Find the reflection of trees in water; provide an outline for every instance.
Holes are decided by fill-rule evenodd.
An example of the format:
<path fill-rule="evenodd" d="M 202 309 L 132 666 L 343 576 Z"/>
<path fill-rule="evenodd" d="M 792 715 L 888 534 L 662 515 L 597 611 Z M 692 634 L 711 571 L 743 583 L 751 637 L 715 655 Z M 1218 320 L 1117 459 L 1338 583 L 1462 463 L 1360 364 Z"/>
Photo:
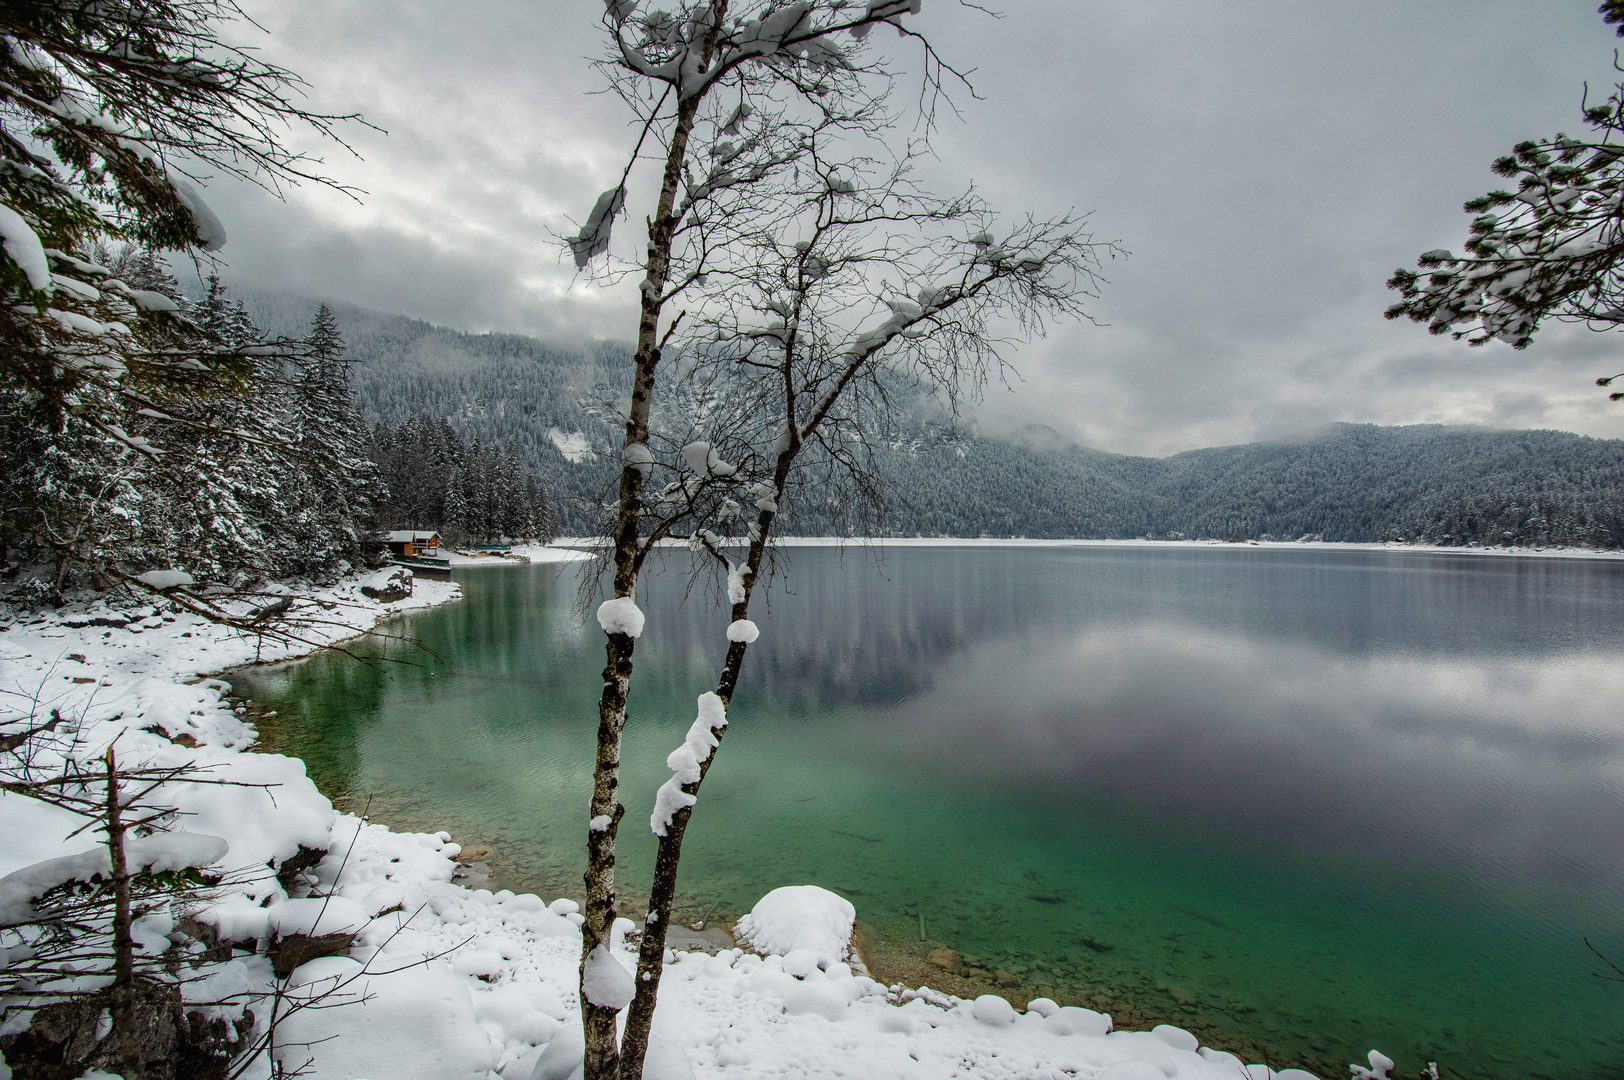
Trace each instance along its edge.
<path fill-rule="evenodd" d="M 249 669 L 229 674 L 236 694 L 253 699 L 262 707 L 274 706 L 279 715 L 273 718 L 254 717 L 261 750 L 297 756 L 305 761 L 308 775 L 329 795 L 350 794 L 361 764 L 357 748 L 358 728 L 376 716 L 388 675 L 380 666 L 360 663 L 339 654 L 323 653 L 309 659 L 262 670 Z"/>
<path fill-rule="evenodd" d="M 1037 548 L 891 548 L 878 568 L 861 550 L 790 549 L 790 574 L 773 582 L 763 635 L 747 663 L 743 694 L 875 705 L 929 692 L 942 668 L 971 648 L 1017 639 L 1070 640 L 1103 630 L 1132 634 L 1171 624 L 1267 644 L 1310 645 L 1349 658 L 1547 655 L 1618 640 L 1614 608 L 1624 582 L 1624 565 L 1591 561 L 1304 550 Z M 719 652 L 725 615 L 698 590 L 683 604 L 687 555 L 678 551 L 644 585 L 642 600 L 651 613 L 650 630 L 639 643 L 639 660 L 702 672 Z"/>

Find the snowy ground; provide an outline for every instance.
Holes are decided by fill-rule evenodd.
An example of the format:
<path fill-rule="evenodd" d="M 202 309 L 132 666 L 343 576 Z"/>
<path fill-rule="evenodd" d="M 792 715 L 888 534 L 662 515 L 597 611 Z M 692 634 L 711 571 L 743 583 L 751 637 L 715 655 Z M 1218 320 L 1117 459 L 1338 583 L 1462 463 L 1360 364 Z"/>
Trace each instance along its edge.
<path fill-rule="evenodd" d="M 73 756 L 90 759 L 115 740 L 124 764 L 196 762 L 219 778 L 278 785 L 270 789 L 176 784 L 166 797 L 186 814 L 185 830 L 224 838 L 230 849 L 219 865 L 247 878 L 199 918 L 239 945 L 233 960 L 197 967 L 190 1000 L 268 990 L 274 978 L 264 949 L 272 934 L 360 931 L 350 955 L 312 960 L 287 980 L 292 1001 L 330 990 L 341 1007 L 301 1011 L 279 1029 L 277 1058 L 314 1080 L 565 1080 L 578 1074 L 581 1051 L 577 990 L 580 938 L 574 901 L 465 888 L 451 881 L 459 849 L 448 834 L 402 834 L 335 811 L 294 758 L 250 752 L 255 732 L 232 710 L 225 681 L 197 676 L 255 659 L 282 659 L 295 650 L 250 639 L 150 605 L 72 605 L 44 617 L 0 612 L 0 730 L 32 712 L 56 708 L 79 725 Z M 669 955 L 646 1078 L 660 1080 L 691 1078 L 1044 1078 L 1308 1080 L 1308 1074 L 1246 1065 L 1177 1028 L 1111 1033 L 1109 1017 L 1039 999 L 1022 1012 L 990 994 L 971 1003 L 931 991 L 881 986 L 845 962 L 853 906 L 821 888 L 770 893 L 739 929 L 755 948 Z M 84 836 L 67 840 L 79 819 L 14 795 L 0 795 L 0 879 L 46 858 L 77 854 L 92 846 Z M 392 612 L 456 599 L 456 585 L 419 579 L 413 598 L 385 606 L 358 595 L 356 580 L 314 596 L 331 642 L 369 628 Z M 328 853 L 288 894 L 270 870 L 302 846 Z M 137 939 L 164 949 L 176 912 L 156 911 L 139 921 Z M 613 957 L 630 971 L 635 957 L 620 920 Z M 17 888 L 0 880 L 0 902 Z M 572 558 L 548 548 L 539 558 Z M 270 1076 L 264 1061 L 250 1076 Z"/>
<path fill-rule="evenodd" d="M 513 566 L 516 561 L 526 561 L 534 563 L 551 563 L 576 561 L 590 557 L 590 553 L 581 549 L 581 545 L 560 545 L 556 543 L 546 546 L 535 544 L 516 544 L 511 547 L 511 559 L 497 554 L 466 555 L 450 549 L 442 549 L 440 557 L 445 558 L 450 565 L 460 568 Z"/>

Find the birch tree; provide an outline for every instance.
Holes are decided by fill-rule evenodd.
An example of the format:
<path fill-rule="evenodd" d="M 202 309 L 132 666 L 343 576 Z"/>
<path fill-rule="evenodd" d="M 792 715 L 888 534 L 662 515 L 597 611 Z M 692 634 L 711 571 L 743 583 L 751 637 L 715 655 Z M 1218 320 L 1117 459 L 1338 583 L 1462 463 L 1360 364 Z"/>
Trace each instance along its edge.
<path fill-rule="evenodd" d="M 914 185 L 910 160 L 886 170 L 867 158 L 832 161 L 819 153 L 807 168 L 807 185 L 788 200 L 799 210 L 792 223 L 732 253 L 738 260 L 685 344 L 691 367 L 685 377 L 704 387 L 703 400 L 733 404 L 724 440 L 689 442 L 667 463 L 666 512 L 649 535 L 687 523 L 689 543 L 715 567 L 727 597 L 726 655 L 714 689 L 699 698 L 698 715 L 683 744 L 667 759 L 673 774 L 656 796 L 650 827 L 659 839 L 633 999 L 621 1047 L 621 1077 L 637 1079 L 652 1025 L 683 840 L 699 791 L 728 727 L 727 710 L 758 627 L 749 617 L 752 598 L 767 572 L 777 518 L 796 499 L 836 497 L 847 504 L 859 529 L 884 513 L 886 494 L 873 453 L 910 396 L 936 395 L 951 414 L 1004 369 L 1002 329 L 1021 337 L 1040 332 L 1052 317 L 1086 317 L 1083 302 L 1096 294 L 1102 259 L 1119 253 L 1115 244 L 1092 241 L 1075 215 L 1002 225 L 975 193 L 935 198 Z"/>
<path fill-rule="evenodd" d="M 731 3 L 712 0 L 639 16 L 634 2 L 609 0 L 605 18 L 611 53 L 601 68 L 640 121 L 640 139 L 619 185 L 603 193 L 569 248 L 581 268 L 609 250 L 612 225 L 627 202 L 628 180 L 648 144 L 660 171 L 642 259 L 603 264 L 599 276 L 641 275 L 639 322 L 618 492 L 607 527 L 614 596 L 598 607 L 606 654 L 588 842 L 581 978 L 586 1077 L 640 1079 L 655 1002 L 681 838 L 754 628 L 746 616 L 781 496 L 818 480 L 874 491 L 864 440 L 887 418 L 901 379 L 956 397 L 1000 368 L 994 319 L 1012 315 L 1014 328 L 1036 329 L 1047 315 L 1076 313 L 1093 284 L 1098 253 L 1073 218 L 1024 222 L 995 240 L 989 212 L 973 194 L 938 200 L 914 185 L 913 150 L 891 151 L 890 75 L 865 39 L 882 22 L 923 48 L 925 121 L 945 80 L 958 76 L 901 17 L 919 10 L 916 2 Z M 724 573 L 730 611 L 728 664 L 684 747 L 671 757 L 676 777 L 661 790 L 653 824 L 662 841 L 637 977 L 630 980 L 609 951 L 616 914 L 615 840 L 624 810 L 619 797 L 619 765 L 636 641 L 644 623 L 635 593 L 642 566 L 657 543 L 680 535 L 712 553 Z M 720 408 L 706 414 L 711 437 L 688 439 L 653 424 L 657 391 L 719 393 Z M 731 563 L 713 526 L 750 519 L 745 560 Z M 657 383 L 663 354 L 675 337 L 684 347 L 680 377 Z M 617 1013 L 630 1006 L 625 1037 L 617 1047 Z"/>
<path fill-rule="evenodd" d="M 873 0 L 862 8 L 837 0 L 784 4 L 769 0 L 690 0 L 671 10 L 637 14 L 637 0 L 607 0 L 603 21 L 609 52 L 598 68 L 639 122 L 641 134 L 618 184 L 601 195 L 577 234 L 566 241 L 579 268 L 608 251 L 614 222 L 626 206 L 629 180 L 647 145 L 658 172 L 644 255 L 628 264 L 610 263 L 601 273 L 610 278 L 638 274 L 640 299 L 632 387 L 626 413 L 621 473 L 609 531 L 613 597 L 598 609 L 606 651 L 588 839 L 581 977 L 586 1076 L 598 1080 L 619 1075 L 616 1016 L 631 1000 L 631 989 L 609 951 L 611 928 L 616 917 L 615 838 L 623 809 L 618 794 L 620 754 L 636 640 L 644 624 L 634 596 L 646 550 L 641 544 L 644 481 L 652 463 L 649 422 L 657 369 L 678 320 L 664 321 L 665 308 L 705 280 L 709 259 L 775 213 L 773 180 L 793 171 L 803 151 L 798 137 L 808 124 L 862 129 L 883 122 L 872 107 L 888 83 L 883 65 L 865 51 L 862 41 L 879 22 L 912 36 L 901 17 L 919 10 L 919 0 Z M 925 46 L 927 79 L 940 80 L 943 68 Z M 755 117 L 755 135 L 744 136 L 741 125 Z"/>

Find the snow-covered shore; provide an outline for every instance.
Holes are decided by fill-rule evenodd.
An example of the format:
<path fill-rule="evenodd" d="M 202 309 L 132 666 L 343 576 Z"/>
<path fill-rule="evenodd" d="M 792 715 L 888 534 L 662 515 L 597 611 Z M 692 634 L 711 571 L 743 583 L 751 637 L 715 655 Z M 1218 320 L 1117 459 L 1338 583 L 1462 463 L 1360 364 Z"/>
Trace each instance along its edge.
<path fill-rule="evenodd" d="M 299 1013 L 279 1031 L 278 1059 L 313 1079 L 562 1080 L 579 1075 L 578 916 L 572 900 L 467 889 L 451 881 L 460 850 L 447 834 L 405 834 L 334 811 L 295 758 L 250 752 L 256 733 L 231 705 L 228 684 L 217 678 L 190 679 L 255 659 L 280 659 L 316 647 L 261 643 L 158 605 L 75 605 L 41 617 L 0 614 L 0 729 L 51 708 L 78 724 L 72 755 L 89 760 L 116 740 L 123 762 L 207 766 L 215 778 L 277 785 L 268 789 L 175 784 L 167 798 L 184 813 L 184 830 L 222 837 L 230 846 L 220 868 L 238 870 L 231 891 L 198 917 L 240 946 L 231 960 L 200 965 L 190 1000 L 269 990 L 274 976 L 264 948 L 274 933 L 357 931 L 350 953 L 309 961 L 288 980 L 293 1000 L 335 987 L 348 1004 Z M 991 994 L 972 1002 L 927 990 L 881 986 L 844 956 L 854 909 L 834 895 L 811 889 L 788 902 L 780 892 L 768 897 L 742 928 L 759 949 L 670 955 L 646 1078 L 660 1080 L 700 1077 L 858 1077 L 903 1080 L 950 1077 L 1133 1080 L 1228 1078 L 1304 1080 L 1309 1074 L 1246 1065 L 1177 1028 L 1111 1033 L 1109 1017 L 1039 999 L 1020 1012 Z M 72 816 L 11 794 L 0 798 L 0 878 L 32 863 L 93 847 Z M 456 585 L 419 579 L 413 597 L 387 606 L 365 598 L 354 580 L 316 595 L 328 642 L 365 631 L 395 612 L 456 599 Z M 137 924 L 143 948 L 166 949 L 177 913 L 158 910 Z M 328 852 L 288 890 L 272 871 L 304 847 Z M 631 921 L 619 921 L 614 957 L 632 970 Z"/>

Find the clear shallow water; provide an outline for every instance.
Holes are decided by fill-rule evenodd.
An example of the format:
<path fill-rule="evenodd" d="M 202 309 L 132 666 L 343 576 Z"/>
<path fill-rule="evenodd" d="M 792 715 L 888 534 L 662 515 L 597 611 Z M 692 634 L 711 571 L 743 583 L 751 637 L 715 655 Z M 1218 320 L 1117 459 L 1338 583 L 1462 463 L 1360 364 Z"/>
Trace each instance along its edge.
<path fill-rule="evenodd" d="M 878 569 L 859 554 L 796 548 L 789 580 L 775 588 L 685 846 L 684 917 L 739 915 L 772 886 L 813 881 L 848 895 L 884 939 L 916 942 L 922 913 L 928 937 L 1058 995 L 1187 1025 L 1255 1060 L 1310 1063 L 1331 1078 L 1376 1045 L 1412 1075 L 1429 1059 L 1464 1077 L 1624 1078 L 1624 985 L 1601 981 L 1583 936 L 1617 959 L 1624 945 L 1624 563 L 1366 552 L 1084 548 L 894 548 Z M 574 617 L 575 571 L 541 566 L 460 573 L 466 600 L 395 624 L 434 652 L 382 643 L 374 651 L 400 663 L 369 667 L 335 654 L 234 676 L 239 693 L 282 712 L 267 741 L 303 756 L 325 791 L 375 797 L 374 814 L 491 845 L 504 880 L 549 893 L 578 893 L 603 638 Z M 654 841 L 644 824 L 665 768 L 720 660 L 726 615 L 684 595 L 684 555 L 648 581 L 625 763 L 621 893 L 634 906 L 646 888 Z"/>

